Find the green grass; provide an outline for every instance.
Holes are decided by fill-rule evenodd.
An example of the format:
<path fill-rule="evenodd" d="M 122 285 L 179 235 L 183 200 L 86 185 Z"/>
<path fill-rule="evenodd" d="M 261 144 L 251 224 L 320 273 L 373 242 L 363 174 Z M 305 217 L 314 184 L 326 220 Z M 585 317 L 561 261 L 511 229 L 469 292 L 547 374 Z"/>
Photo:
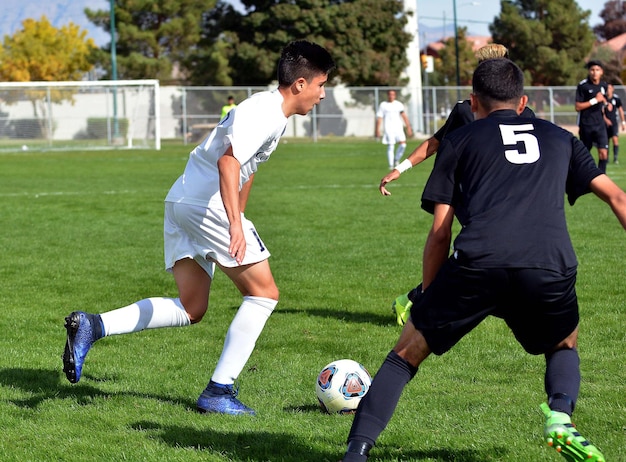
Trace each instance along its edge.
<path fill-rule="evenodd" d="M 189 147 L 171 143 L 156 151 L 61 152 L 0 154 L 0 214 L 2 218 L 0 274 L 0 414 L 2 420 L 1 461 L 338 461 L 353 417 L 324 415 L 318 409 L 314 389 L 316 375 L 331 359 L 356 358 L 374 374 L 400 334 L 389 306 L 394 297 L 421 280 L 421 253 L 431 217 L 419 209 L 419 199 L 432 162 L 404 174 L 391 188 L 392 197 L 381 197 L 376 187 L 386 168 L 384 147 L 369 141 L 327 140 L 314 144 L 289 140 L 258 173 L 247 211 L 272 253 L 271 264 L 282 297 L 241 377 L 241 400 L 257 410 L 257 418 L 196 414 L 194 401 L 209 379 L 220 352 L 226 330 L 240 302 L 239 295 L 222 273 L 216 274 L 209 311 L 201 324 L 182 329 L 162 329 L 103 339 L 89 353 L 81 382 L 71 386 L 62 373 L 61 355 L 65 339 L 63 317 L 76 308 L 100 313 L 149 296 L 176 296 L 174 281 L 162 268 L 162 232 L 163 196 L 185 165 Z M 543 358 L 526 355 L 500 320 L 488 319 L 447 355 L 430 358 L 406 389 L 396 413 L 371 456 L 379 461 L 550 462 L 561 458 L 542 443 Z M 569 226 L 580 261 L 578 288 L 582 317 L 580 341 L 583 381 L 575 419 L 581 432 L 601 448 L 610 462 L 626 461 L 625 281 L 624 232 L 606 205 L 587 195 L 568 211 Z M 623 165 L 609 165 L 609 175 L 626 188 L 626 147 Z"/>

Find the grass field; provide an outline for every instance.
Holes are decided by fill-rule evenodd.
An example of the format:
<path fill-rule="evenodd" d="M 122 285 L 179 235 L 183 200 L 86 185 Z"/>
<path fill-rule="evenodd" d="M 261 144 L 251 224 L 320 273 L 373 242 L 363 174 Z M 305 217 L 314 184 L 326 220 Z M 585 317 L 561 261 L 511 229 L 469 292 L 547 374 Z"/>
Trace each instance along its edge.
<path fill-rule="evenodd" d="M 70 385 L 62 372 L 61 356 L 65 339 L 63 319 L 72 309 L 103 312 L 151 296 L 176 296 L 175 284 L 162 267 L 162 229 L 163 197 L 186 163 L 187 147 L 166 143 L 161 151 L 33 152 L 0 155 L 0 215 L 2 219 L 0 277 L 0 414 L 1 418 L 0 461 L 338 461 L 353 417 L 321 414 L 314 392 L 316 374 L 329 361 L 345 357 L 360 361 L 374 374 L 400 333 L 389 306 L 395 296 L 421 280 L 421 253 L 431 217 L 419 209 L 419 199 L 432 162 L 407 172 L 391 187 L 392 197 L 381 197 L 376 186 L 386 170 L 384 147 L 371 141 L 284 142 L 257 176 L 247 211 L 273 255 L 270 261 L 282 297 L 240 379 L 242 401 L 257 410 L 256 418 L 196 414 L 195 401 L 208 380 L 220 353 L 226 329 L 240 302 L 240 296 L 221 272 L 216 275 L 208 314 L 200 324 L 188 328 L 154 330 L 100 340 L 89 354 L 80 384 Z M 372 453 L 371 461 L 546 462 L 562 460 L 542 443 L 543 358 L 526 355 L 500 320 L 489 319 L 446 355 L 429 359 L 406 389 L 396 413 Z M 575 420 L 582 433 L 602 449 L 609 462 L 626 462 L 626 431 L 625 234 L 607 206 L 590 195 L 567 210 L 571 234 L 580 262 L 578 284 L 582 320 L 579 346 L 583 379 Z M 608 174 L 626 189 L 626 142 L 623 138 L 623 165 L 610 164 Z"/>

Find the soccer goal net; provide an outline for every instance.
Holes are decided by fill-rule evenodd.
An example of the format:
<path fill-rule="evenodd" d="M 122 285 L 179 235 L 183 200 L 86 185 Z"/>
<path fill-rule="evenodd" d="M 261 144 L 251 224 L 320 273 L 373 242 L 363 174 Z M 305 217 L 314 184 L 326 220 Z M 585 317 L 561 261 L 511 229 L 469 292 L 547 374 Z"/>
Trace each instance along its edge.
<path fill-rule="evenodd" d="M 26 150 L 112 148 L 160 148 L 159 84 L 157 80 L 113 81 L 48 82 L 22 82 L 0 83 L 0 150 Z"/>

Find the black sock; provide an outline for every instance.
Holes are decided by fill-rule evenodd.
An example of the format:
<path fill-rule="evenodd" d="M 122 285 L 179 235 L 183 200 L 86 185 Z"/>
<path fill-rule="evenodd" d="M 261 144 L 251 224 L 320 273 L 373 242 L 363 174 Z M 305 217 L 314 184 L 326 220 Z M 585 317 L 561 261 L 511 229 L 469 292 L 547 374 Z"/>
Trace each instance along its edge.
<path fill-rule="evenodd" d="M 548 397 L 548 404 L 552 410 L 563 412 L 572 415 L 579 392 L 581 377 L 579 367 L 579 358 L 576 348 L 572 349 L 563 349 L 546 355 L 545 390 Z"/>
<path fill-rule="evenodd" d="M 616 162 L 618 158 L 619 149 L 619 145 L 615 145 L 615 143 L 613 147 L 613 152 L 614 162 Z"/>
<path fill-rule="evenodd" d="M 394 412 L 402 392 L 407 383 L 417 374 L 417 368 L 412 366 L 396 353 L 391 351 L 376 374 L 370 389 L 360 403 L 356 413 L 348 439 L 349 447 L 362 447 L 363 443 L 373 446 L 378 436 L 386 426 Z M 358 461 L 367 459 L 365 454 L 365 459 L 361 458 L 343 459 Z"/>
<path fill-rule="evenodd" d="M 604 173 L 606 173 L 606 167 L 608 162 L 605 158 L 604 160 L 599 160 L 598 165 L 599 169 Z"/>

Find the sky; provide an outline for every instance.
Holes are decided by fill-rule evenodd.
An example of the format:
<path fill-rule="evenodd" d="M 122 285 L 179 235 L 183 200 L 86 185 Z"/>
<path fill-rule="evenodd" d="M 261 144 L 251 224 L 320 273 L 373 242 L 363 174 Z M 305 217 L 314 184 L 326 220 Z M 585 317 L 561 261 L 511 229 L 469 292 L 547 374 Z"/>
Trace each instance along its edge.
<path fill-rule="evenodd" d="M 110 42 L 110 36 L 106 31 L 97 28 L 84 16 L 84 10 L 87 6 L 93 10 L 109 10 L 110 0 L 20 0 L 5 2 L 9 5 L 3 5 L 3 11 L 0 17 L 0 38 L 14 33 L 21 28 L 21 22 L 27 18 L 40 19 L 44 14 L 56 28 L 72 22 L 87 30 L 89 37 L 93 38 L 97 45 L 102 46 Z M 415 0 L 416 4 L 419 24 L 420 42 L 441 40 L 444 30 L 444 24 L 447 31 L 446 36 L 453 35 L 453 0 Z M 457 10 L 457 25 L 467 27 L 470 35 L 489 35 L 488 25 L 500 11 L 500 0 L 456 0 Z M 592 11 L 589 22 L 592 27 L 602 22 L 599 15 L 605 4 L 605 0 L 577 0 L 578 5 L 583 9 Z M 238 0 L 228 0 L 235 5 L 239 3 Z"/>

